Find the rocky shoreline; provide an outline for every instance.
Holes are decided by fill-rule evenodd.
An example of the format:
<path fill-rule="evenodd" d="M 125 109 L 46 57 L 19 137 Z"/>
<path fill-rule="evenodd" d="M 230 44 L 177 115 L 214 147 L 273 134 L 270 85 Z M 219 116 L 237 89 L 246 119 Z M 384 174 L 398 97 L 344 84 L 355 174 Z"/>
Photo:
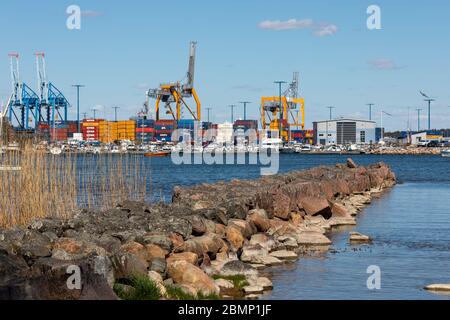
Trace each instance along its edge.
<path fill-rule="evenodd" d="M 175 187 L 171 204 L 149 204 L 127 201 L 110 210 L 102 211 L 82 210 L 68 220 L 52 218 L 36 220 L 26 228 L 0 230 L 0 299 L 118 299 L 116 292 L 133 292 L 137 289 L 132 280 L 138 276 L 149 280 L 157 287 L 161 299 L 181 298 L 171 292 L 182 292 L 187 297 L 254 298 L 273 287 L 271 280 L 261 275 L 262 269 L 298 259 L 302 253 L 314 250 L 327 250 L 332 243 L 325 234 L 333 228 L 344 225 L 356 225 L 355 215 L 371 202 L 372 197 L 395 185 L 396 177 L 387 165 L 381 163 L 359 168 L 350 158 L 346 164 L 339 164 L 334 167 L 323 167 L 262 178 L 257 180 L 222 182 L 185 188 Z M 77 287 L 77 269 L 80 274 L 81 287 Z"/>

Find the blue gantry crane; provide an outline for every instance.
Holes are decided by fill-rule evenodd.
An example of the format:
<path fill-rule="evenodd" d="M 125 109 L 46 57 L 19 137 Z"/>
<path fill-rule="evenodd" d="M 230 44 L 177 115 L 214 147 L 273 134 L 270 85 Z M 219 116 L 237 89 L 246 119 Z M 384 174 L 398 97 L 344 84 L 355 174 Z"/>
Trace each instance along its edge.
<path fill-rule="evenodd" d="M 40 104 L 40 111 L 39 122 L 49 124 L 52 128 L 57 121 L 62 121 L 67 122 L 68 118 L 68 109 L 70 105 L 68 101 L 59 89 L 47 80 L 45 58 L 45 53 L 39 51 L 36 55 L 36 62 L 38 81 L 38 85 Z"/>
<path fill-rule="evenodd" d="M 12 93 L 9 99 L 7 106 L 9 114 L 9 119 L 12 124 L 14 118 L 17 121 L 19 130 L 27 130 L 31 128 L 31 122 L 38 122 L 40 110 L 40 101 L 38 95 L 27 85 L 21 81 L 19 69 L 19 53 L 9 53 L 10 61 L 12 84 Z"/>
<path fill-rule="evenodd" d="M 34 91 L 20 79 L 19 66 L 19 53 L 9 53 L 10 61 L 12 84 L 12 93 L 7 105 L 9 117 L 9 121 L 16 126 L 18 130 L 28 130 L 35 129 L 40 124 L 47 124 L 54 128 L 56 122 L 62 121 L 66 122 L 68 119 L 68 109 L 70 105 L 68 101 L 60 90 L 47 80 L 45 60 L 45 54 L 41 52 L 36 53 L 36 62 L 38 81 L 38 94 Z"/>

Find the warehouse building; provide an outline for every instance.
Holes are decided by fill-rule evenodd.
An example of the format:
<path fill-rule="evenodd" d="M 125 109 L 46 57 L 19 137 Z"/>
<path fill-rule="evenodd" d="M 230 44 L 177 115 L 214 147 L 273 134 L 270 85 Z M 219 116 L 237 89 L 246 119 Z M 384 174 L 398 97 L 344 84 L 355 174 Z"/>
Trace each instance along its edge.
<path fill-rule="evenodd" d="M 334 145 L 357 144 L 368 144 L 377 143 L 376 134 L 376 122 L 372 121 L 364 120 L 348 119 L 345 118 L 341 119 L 315 122 L 313 123 L 314 135 L 314 144 L 319 145 Z"/>

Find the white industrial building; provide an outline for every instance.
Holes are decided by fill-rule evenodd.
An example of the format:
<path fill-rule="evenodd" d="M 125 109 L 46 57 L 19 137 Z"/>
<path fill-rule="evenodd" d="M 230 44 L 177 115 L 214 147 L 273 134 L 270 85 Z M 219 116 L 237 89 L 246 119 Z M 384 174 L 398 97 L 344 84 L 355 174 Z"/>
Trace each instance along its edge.
<path fill-rule="evenodd" d="M 233 124 L 231 123 L 226 122 L 218 125 L 216 138 L 216 142 L 220 144 L 232 144 L 233 142 Z"/>
<path fill-rule="evenodd" d="M 357 144 L 374 144 L 378 142 L 376 138 L 376 122 L 372 121 L 342 118 L 344 119 L 339 119 L 315 122 L 313 123 L 314 135 L 314 141 L 316 145 L 334 145 Z"/>

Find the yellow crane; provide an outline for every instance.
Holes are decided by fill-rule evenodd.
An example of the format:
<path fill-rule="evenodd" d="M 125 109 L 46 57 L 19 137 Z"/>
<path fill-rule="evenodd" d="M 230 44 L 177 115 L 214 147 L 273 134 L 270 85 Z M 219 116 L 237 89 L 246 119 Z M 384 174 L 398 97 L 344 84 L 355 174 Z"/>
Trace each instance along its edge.
<path fill-rule="evenodd" d="M 280 102 L 280 97 L 275 96 L 271 97 L 265 96 L 261 98 L 261 112 L 262 128 L 265 132 L 266 130 L 275 131 L 279 131 L 281 114 L 280 116 L 281 107 L 283 111 L 282 127 L 283 129 L 279 136 L 285 141 L 288 141 L 290 128 L 295 127 L 300 127 L 303 131 L 305 127 L 305 103 L 304 98 L 298 98 L 298 83 L 299 73 L 295 72 L 293 76 L 293 80 L 290 84 L 289 87 L 283 94 Z M 293 113 L 297 110 L 296 114 Z"/>
<path fill-rule="evenodd" d="M 155 89 L 151 89 L 146 92 L 147 101 L 144 105 L 145 109 L 144 113 L 148 114 L 149 103 L 148 99 L 152 98 L 156 99 L 155 110 L 156 121 L 160 119 L 160 105 L 163 101 L 167 114 L 171 114 L 174 120 L 181 120 L 182 114 L 182 107 L 184 106 L 191 115 L 194 120 L 201 121 L 201 103 L 194 86 L 195 57 L 196 55 L 196 42 L 191 42 L 190 46 L 189 65 L 187 75 L 187 80 L 185 84 L 179 83 L 181 82 L 161 84 L 159 88 Z M 197 107 L 194 109 L 189 106 L 185 100 L 189 98 L 193 98 Z M 175 103 L 175 109 L 171 107 Z"/>

